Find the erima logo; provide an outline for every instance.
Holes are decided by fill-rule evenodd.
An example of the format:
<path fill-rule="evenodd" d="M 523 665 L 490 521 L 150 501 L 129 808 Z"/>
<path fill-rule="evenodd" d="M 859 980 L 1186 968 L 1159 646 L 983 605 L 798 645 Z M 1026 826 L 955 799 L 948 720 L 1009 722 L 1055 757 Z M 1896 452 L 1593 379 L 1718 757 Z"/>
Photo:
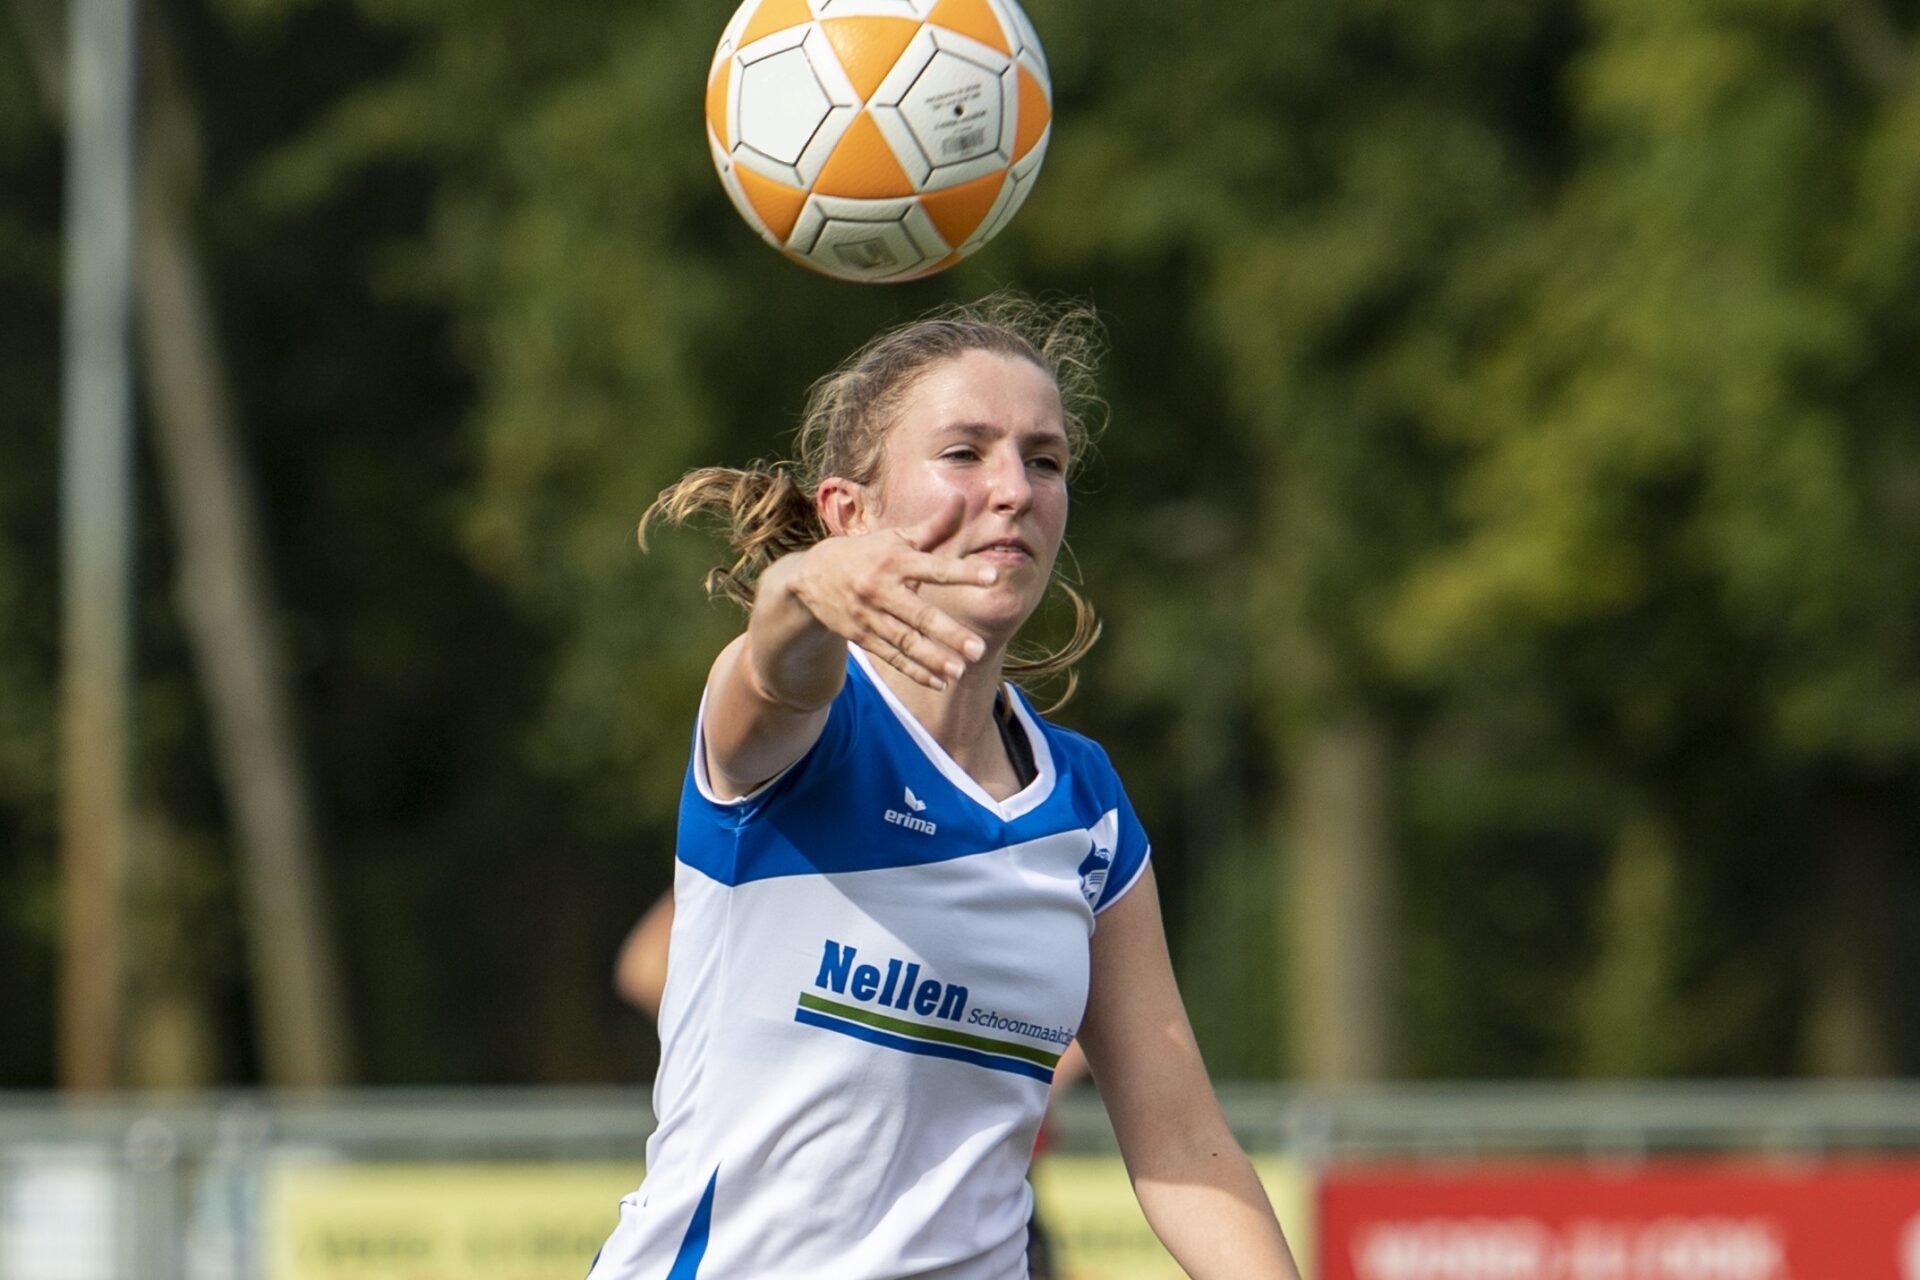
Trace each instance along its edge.
<path fill-rule="evenodd" d="M 1087 832 L 1090 848 L 1077 870 L 1082 894 L 1091 909 L 1096 907 L 1105 888 L 1114 858 L 1114 846 L 1117 839 L 1118 817 L 1117 810 L 1110 810 Z"/>
<path fill-rule="evenodd" d="M 926 809 L 926 803 L 918 798 L 909 788 L 904 788 L 904 802 L 909 812 L 905 813 L 891 809 L 885 810 L 884 817 L 888 823 L 906 828 L 928 836 L 936 835 L 937 825 L 933 822 L 917 815 Z"/>

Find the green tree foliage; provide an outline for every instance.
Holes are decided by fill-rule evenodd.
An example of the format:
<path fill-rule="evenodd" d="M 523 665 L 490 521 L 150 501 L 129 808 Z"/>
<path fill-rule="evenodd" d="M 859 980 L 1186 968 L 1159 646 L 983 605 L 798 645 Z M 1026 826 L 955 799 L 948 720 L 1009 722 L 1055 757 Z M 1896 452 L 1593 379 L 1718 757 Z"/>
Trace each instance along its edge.
<path fill-rule="evenodd" d="M 1664 885 L 1689 946 L 1670 958 L 1661 1048 L 1629 1066 L 1644 1070 L 1788 1069 L 1796 1033 L 1817 1065 L 1890 1070 L 1900 1012 L 1891 986 L 1899 924 L 1883 897 L 1914 870 L 1892 850 L 1910 846 L 1920 727 L 1915 467 L 1910 350 L 1913 341 L 1914 83 L 1910 44 L 1872 4 L 1826 8 L 1787 2 L 1667 5 L 1621 0 L 1589 6 L 1590 35 L 1566 82 L 1582 156 L 1546 215 L 1500 253 L 1493 270 L 1515 283 L 1484 355 L 1451 389 L 1438 424 L 1467 460 L 1449 503 L 1457 527 L 1405 583 L 1388 635 L 1409 666 L 1464 694 L 1511 701 L 1521 689 L 1556 706 L 1549 738 L 1583 755 L 1613 783 L 1620 859 L 1676 865 L 1613 875 Z M 1622 949 L 1652 916 L 1623 884 L 1610 933 Z M 1861 1006 L 1849 1033 L 1817 1030 L 1829 998 Z M 1597 960 L 1596 982 L 1633 963 L 1623 954 Z M 1649 853 L 1647 821 L 1670 832 Z M 1647 1038 L 1620 1025 L 1614 1039 Z"/>
<path fill-rule="evenodd" d="M 628 1079 L 645 1072 L 646 1034 L 613 1006 L 606 971 L 621 931 L 668 882 L 672 815 L 703 668 L 739 619 L 698 592 L 716 542 L 673 531 L 642 557 L 632 530 L 651 495 L 689 466 L 780 454 L 808 383 L 883 323 L 1005 283 L 1090 296 L 1109 320 L 1111 425 L 1078 491 L 1071 535 L 1082 580 L 1111 623 L 1067 720 L 1108 742 L 1148 823 L 1196 1023 L 1221 1075 L 1271 1074 L 1305 1058 L 1273 902 L 1299 896 L 1300 780 L 1340 742 L 1376 745 L 1378 978 L 1389 1066 L 1420 1075 L 1751 1073 L 1909 1066 L 1920 1051 L 1909 912 L 1920 761 L 1920 451 L 1910 353 L 1920 332 L 1920 116 L 1911 7 L 1864 0 L 1627 0 L 1029 5 L 1053 66 L 1059 122 L 1036 195 L 995 245 L 931 282 L 880 290 L 815 279 L 766 250 L 737 220 L 711 173 L 697 103 L 727 5 L 678 0 L 614 9 L 580 0 L 174 0 L 209 136 L 206 231 L 265 505 L 372 1079 Z M 51 896 L 52 322 L 55 274 L 52 134 L 0 68 L 0 297 L 0 392 L 47 428 L 7 437 L 0 485 L 0 888 L 7 889 L 7 1019 L 45 980 Z M 217 913 L 222 818 L 161 584 L 148 589 L 145 787 L 170 842 L 193 855 L 194 912 Z M 207 930 L 216 1003 L 235 993 L 234 944 Z"/>

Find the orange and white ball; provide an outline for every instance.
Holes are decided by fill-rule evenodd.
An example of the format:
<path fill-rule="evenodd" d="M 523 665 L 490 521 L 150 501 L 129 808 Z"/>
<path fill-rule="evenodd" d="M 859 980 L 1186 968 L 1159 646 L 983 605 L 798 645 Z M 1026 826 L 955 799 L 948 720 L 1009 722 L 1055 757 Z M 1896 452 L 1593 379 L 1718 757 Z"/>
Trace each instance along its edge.
<path fill-rule="evenodd" d="M 903 281 L 938 272 L 976 250 L 1006 225 L 1031 190 L 1047 148 L 1052 120 L 1050 79 L 1038 38 L 1016 0 L 744 0 L 723 33 L 710 72 L 705 105 L 709 140 L 721 180 L 738 211 L 763 238 L 798 262 L 838 278 L 875 282 Z"/>

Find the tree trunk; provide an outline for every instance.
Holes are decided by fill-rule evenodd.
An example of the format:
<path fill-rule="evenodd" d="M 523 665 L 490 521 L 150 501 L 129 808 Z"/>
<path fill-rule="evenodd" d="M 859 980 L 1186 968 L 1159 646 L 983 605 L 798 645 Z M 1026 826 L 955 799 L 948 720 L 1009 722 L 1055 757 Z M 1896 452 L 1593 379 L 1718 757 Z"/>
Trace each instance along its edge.
<path fill-rule="evenodd" d="M 1579 1070 L 1585 1075 L 1605 1078 L 1663 1076 L 1683 1068 L 1691 1048 L 1678 989 L 1681 932 L 1677 853 L 1671 830 L 1653 818 L 1638 815 L 1625 821 L 1614 848 L 1597 920 L 1598 954 L 1581 992 Z"/>
<path fill-rule="evenodd" d="M 178 601 L 212 723 L 218 763 L 237 830 L 261 1060 L 266 1079 L 273 1084 L 319 1086 L 346 1083 L 353 1075 L 353 1062 L 337 962 L 327 933 L 309 799 L 295 744 L 291 705 L 272 627 L 273 610 L 250 485 L 242 463 L 206 278 L 190 227 L 198 192 L 197 123 L 150 6 L 143 13 L 146 91 L 137 228 L 138 329 L 154 428 L 154 445 L 174 527 L 180 567 Z M 60 117 L 64 61 L 58 0 L 12 0 L 51 114 Z"/>
<path fill-rule="evenodd" d="M 133 460 L 127 313 L 131 266 L 133 82 L 130 68 L 137 55 L 132 9 L 118 3 L 74 5 L 72 38 L 84 73 L 70 86 L 62 73 L 68 40 L 57 10 L 16 0 L 15 11 L 32 68 L 55 119 L 70 105 L 85 117 L 69 134 L 64 180 L 60 482 L 59 868 L 60 910 L 56 1066 L 60 1085 L 69 1091 L 101 1091 L 122 1082 L 127 868 L 133 845 L 129 804 L 132 643 Z"/>
<path fill-rule="evenodd" d="M 1395 956 L 1392 896 L 1391 749 L 1388 732 L 1376 719 L 1355 712 L 1305 733 L 1293 752 L 1283 913 L 1290 950 L 1291 1036 L 1298 1075 L 1312 1083 L 1344 1083 L 1384 1078 L 1394 1069 L 1396 1053 L 1390 979 Z"/>

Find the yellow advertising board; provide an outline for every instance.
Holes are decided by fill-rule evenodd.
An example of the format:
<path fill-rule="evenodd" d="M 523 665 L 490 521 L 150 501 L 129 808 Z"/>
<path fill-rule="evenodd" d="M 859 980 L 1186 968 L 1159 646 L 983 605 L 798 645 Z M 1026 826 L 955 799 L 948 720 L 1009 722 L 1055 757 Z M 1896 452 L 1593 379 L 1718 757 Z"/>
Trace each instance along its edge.
<path fill-rule="evenodd" d="M 599 1248 L 616 1224 L 619 1200 L 637 1186 L 642 1172 L 637 1164 L 563 1163 L 289 1164 L 272 1170 L 265 1187 L 265 1280 L 582 1280 Z"/>
<path fill-rule="evenodd" d="M 1183 1280 L 1184 1274 L 1158 1242 L 1140 1211 L 1122 1163 L 1117 1156 L 1048 1155 L 1036 1165 L 1033 1177 L 1038 1208 L 1052 1239 L 1063 1280 Z M 1310 1174 L 1296 1162 L 1278 1157 L 1256 1157 L 1253 1164 L 1274 1205 L 1297 1259 L 1305 1269 L 1312 1255 L 1312 1186 Z"/>
<path fill-rule="evenodd" d="M 618 1217 L 617 1202 L 641 1180 L 638 1164 L 557 1163 L 492 1163 L 316 1164 L 280 1166 L 270 1173 L 263 1192 L 266 1223 L 264 1280 L 581 1280 Z M 1180 1280 L 1183 1274 L 1151 1234 L 1117 1156 L 1049 1155 L 1034 1170 L 1036 1196 L 1065 1280 Z M 1254 1163 L 1303 1266 L 1311 1256 L 1311 1185 L 1308 1173 L 1290 1160 L 1261 1157 Z"/>

